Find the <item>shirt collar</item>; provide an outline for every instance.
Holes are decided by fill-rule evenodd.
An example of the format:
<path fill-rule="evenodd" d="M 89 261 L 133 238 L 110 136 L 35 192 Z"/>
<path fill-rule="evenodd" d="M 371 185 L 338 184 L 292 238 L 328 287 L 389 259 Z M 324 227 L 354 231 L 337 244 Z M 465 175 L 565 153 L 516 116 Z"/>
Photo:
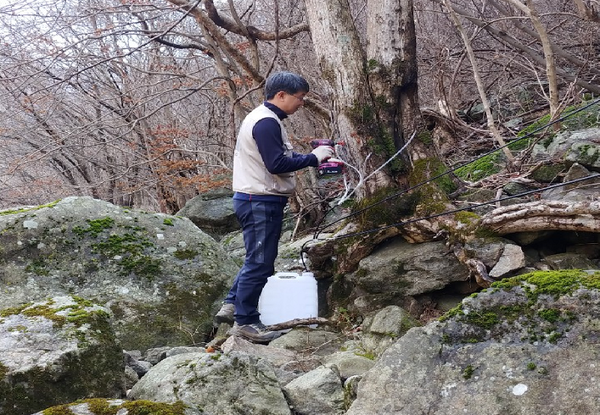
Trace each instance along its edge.
<path fill-rule="evenodd" d="M 263 103 L 265 106 L 276 114 L 280 120 L 284 120 L 288 116 L 285 112 L 275 105 L 267 101 L 263 101 L 265 102 Z"/>

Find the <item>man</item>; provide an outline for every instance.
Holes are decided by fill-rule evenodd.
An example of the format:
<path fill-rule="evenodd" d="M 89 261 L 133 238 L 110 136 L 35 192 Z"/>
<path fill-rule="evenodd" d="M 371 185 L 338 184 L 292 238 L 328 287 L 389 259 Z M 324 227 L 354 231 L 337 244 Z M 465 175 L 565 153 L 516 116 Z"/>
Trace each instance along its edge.
<path fill-rule="evenodd" d="M 284 208 L 296 185 L 294 172 L 309 166 L 315 167 L 333 156 L 333 147 L 319 146 L 307 155 L 294 153 L 282 121 L 303 106 L 305 96 L 309 91 L 307 80 L 296 74 L 284 71 L 270 75 L 265 84 L 265 102 L 247 115 L 240 127 L 234 154 L 233 179 L 233 206 L 242 228 L 246 254 L 244 264 L 237 275 L 222 307 L 214 318 L 217 323 L 235 321 L 232 333 L 256 343 L 267 343 L 278 336 L 278 332 L 267 331 L 261 322 L 258 307 L 259 298 L 268 278 L 274 273 L 274 267 L 282 226 Z"/>

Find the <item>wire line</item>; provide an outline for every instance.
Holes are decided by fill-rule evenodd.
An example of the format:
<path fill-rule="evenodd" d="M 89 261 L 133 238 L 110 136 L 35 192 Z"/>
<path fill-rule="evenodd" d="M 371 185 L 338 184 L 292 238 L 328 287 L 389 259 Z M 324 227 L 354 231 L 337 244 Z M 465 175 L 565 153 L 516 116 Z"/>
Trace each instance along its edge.
<path fill-rule="evenodd" d="M 528 138 L 534 134 L 559 122 L 563 121 L 588 108 L 599 103 L 600 103 L 600 98 L 586 105 L 540 127 L 530 132 L 522 137 L 520 137 L 504 145 L 489 151 L 465 163 L 459 165 L 443 173 L 437 175 L 427 180 L 388 196 L 383 199 L 340 218 L 326 225 L 321 230 L 317 227 L 314 235 L 315 240 L 322 231 L 337 223 L 357 215 L 378 205 L 414 190 L 451 173 L 458 169 L 473 163 L 478 160 L 526 138 Z"/>

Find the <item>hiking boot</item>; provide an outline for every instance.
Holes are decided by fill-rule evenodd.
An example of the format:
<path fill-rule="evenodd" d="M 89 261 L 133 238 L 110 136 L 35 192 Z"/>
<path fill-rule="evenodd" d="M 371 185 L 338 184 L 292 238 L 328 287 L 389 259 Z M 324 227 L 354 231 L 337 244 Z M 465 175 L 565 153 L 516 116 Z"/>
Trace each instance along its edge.
<path fill-rule="evenodd" d="M 234 323 L 234 315 L 235 309 L 234 304 L 230 303 L 224 303 L 220 309 L 216 314 L 214 318 L 215 323 L 219 324 L 224 323 L 230 324 L 230 325 Z"/>
<path fill-rule="evenodd" d="M 281 333 L 277 331 L 267 331 L 265 325 L 259 322 L 259 323 L 244 325 L 238 325 L 236 322 L 232 330 L 232 334 L 243 338 L 251 342 L 256 343 L 266 344 L 275 339 L 281 335 Z"/>

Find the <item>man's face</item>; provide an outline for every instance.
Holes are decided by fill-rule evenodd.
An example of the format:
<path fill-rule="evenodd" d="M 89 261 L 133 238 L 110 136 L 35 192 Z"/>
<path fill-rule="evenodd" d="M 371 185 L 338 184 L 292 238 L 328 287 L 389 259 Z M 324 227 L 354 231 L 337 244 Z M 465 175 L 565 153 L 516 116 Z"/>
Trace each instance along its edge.
<path fill-rule="evenodd" d="M 295 113 L 298 109 L 304 105 L 304 97 L 306 96 L 306 92 L 300 91 L 294 94 L 289 94 L 283 91 L 279 91 L 275 96 L 272 102 L 288 115 Z"/>

